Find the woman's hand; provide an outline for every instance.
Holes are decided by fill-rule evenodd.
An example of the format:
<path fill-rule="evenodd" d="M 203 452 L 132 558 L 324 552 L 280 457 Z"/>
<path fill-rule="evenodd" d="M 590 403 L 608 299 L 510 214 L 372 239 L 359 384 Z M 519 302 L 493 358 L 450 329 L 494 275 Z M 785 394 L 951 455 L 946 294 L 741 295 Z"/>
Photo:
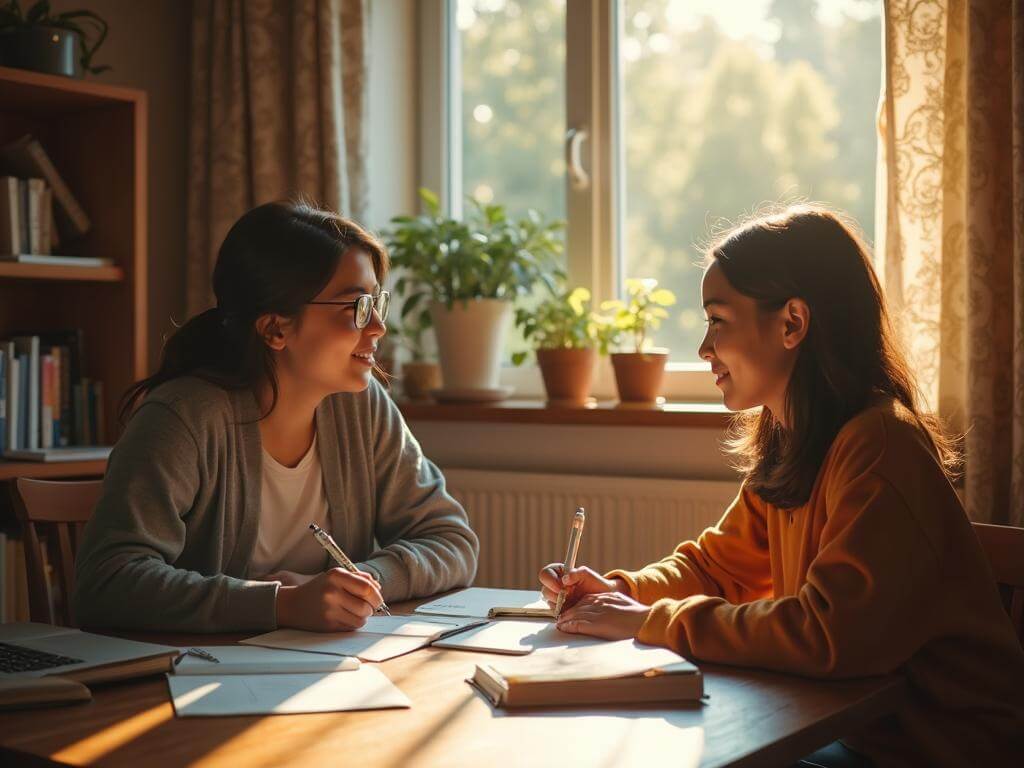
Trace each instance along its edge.
<path fill-rule="evenodd" d="M 567 592 L 566 599 L 563 605 L 563 610 L 573 605 L 583 597 L 589 594 L 626 591 L 626 584 L 620 579 L 606 579 L 588 567 L 575 568 L 566 573 L 562 563 L 553 563 L 544 567 L 539 574 L 544 599 L 553 607 L 556 602 L 560 590 L 564 587 Z"/>
<path fill-rule="evenodd" d="M 652 607 L 640 603 L 627 595 L 619 593 L 587 594 L 571 608 L 563 611 L 556 621 L 558 629 L 566 632 L 589 635 L 610 640 L 617 640 L 634 638 L 648 617 Z"/>
<path fill-rule="evenodd" d="M 351 573 L 341 568 L 332 568 L 300 585 L 279 587 L 277 595 L 277 626 L 325 632 L 350 630 L 361 627 L 383 601 L 378 585 L 371 575 L 363 572 Z"/>
<path fill-rule="evenodd" d="M 282 586 L 301 586 L 316 577 L 315 575 L 300 574 L 295 572 L 285 570 L 281 570 L 266 575 L 259 578 L 260 581 L 277 581 L 281 582 Z"/>

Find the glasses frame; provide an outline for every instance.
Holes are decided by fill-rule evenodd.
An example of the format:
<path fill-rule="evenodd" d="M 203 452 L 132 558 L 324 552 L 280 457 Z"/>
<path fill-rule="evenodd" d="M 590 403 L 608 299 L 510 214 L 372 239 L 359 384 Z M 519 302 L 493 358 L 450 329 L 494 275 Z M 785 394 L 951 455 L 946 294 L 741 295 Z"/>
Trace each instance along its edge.
<path fill-rule="evenodd" d="M 354 306 L 356 310 L 354 316 L 356 329 L 365 329 L 369 323 L 373 312 L 376 312 L 381 323 L 385 323 L 390 307 L 390 291 L 382 290 L 375 295 L 369 294 L 363 294 L 353 300 L 331 300 L 311 301 L 305 303 L 312 305 Z"/>

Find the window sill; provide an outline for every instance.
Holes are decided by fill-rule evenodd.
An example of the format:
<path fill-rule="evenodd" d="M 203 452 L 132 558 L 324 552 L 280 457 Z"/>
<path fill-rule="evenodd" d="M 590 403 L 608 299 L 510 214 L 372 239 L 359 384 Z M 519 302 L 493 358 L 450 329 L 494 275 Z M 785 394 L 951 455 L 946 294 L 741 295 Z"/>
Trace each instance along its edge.
<path fill-rule="evenodd" d="M 596 402 L 584 407 L 549 407 L 545 401 L 519 399 L 493 403 L 461 403 L 457 404 L 402 400 L 397 402 L 406 421 L 507 423 L 561 425 L 623 426 L 724 429 L 729 425 L 730 413 L 721 403 L 679 402 L 667 402 L 656 404 L 623 404 L 613 400 Z"/>

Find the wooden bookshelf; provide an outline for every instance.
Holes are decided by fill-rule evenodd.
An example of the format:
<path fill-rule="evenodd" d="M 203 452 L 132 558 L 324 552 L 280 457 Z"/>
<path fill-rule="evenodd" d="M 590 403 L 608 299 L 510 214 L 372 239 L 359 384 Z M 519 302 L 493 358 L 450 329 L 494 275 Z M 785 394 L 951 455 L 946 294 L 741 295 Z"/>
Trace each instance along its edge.
<path fill-rule="evenodd" d="M 128 385 L 147 374 L 146 296 L 147 182 L 147 99 L 144 91 L 15 69 L 0 67 L 0 145 L 9 143 L 29 132 L 38 139 L 90 218 L 93 229 L 75 243 L 62 242 L 57 250 L 62 254 L 112 259 L 112 267 L 59 266 L 0 262 L 0 340 L 16 334 L 82 328 L 84 337 L 83 376 L 103 382 L 106 442 L 117 440 L 117 400 Z M 0 481 L 20 477 L 79 477 L 102 475 L 106 462 L 39 463 L 0 460 Z"/>

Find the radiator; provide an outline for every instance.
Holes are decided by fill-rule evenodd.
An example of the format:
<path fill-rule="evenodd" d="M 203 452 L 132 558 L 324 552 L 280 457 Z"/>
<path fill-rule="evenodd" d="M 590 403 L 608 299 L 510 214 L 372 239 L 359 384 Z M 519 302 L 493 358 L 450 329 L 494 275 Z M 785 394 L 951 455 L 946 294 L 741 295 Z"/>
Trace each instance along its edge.
<path fill-rule="evenodd" d="M 445 470 L 449 492 L 465 506 L 472 526 L 482 541 L 476 587 L 534 588 L 537 574 L 542 565 L 563 560 L 571 517 L 577 506 L 586 508 L 587 520 L 577 561 L 601 572 L 616 567 L 637 568 L 665 556 L 681 541 L 696 537 L 704 528 L 717 522 L 738 491 L 738 483 L 728 482 L 565 475 L 451 469 Z"/>

